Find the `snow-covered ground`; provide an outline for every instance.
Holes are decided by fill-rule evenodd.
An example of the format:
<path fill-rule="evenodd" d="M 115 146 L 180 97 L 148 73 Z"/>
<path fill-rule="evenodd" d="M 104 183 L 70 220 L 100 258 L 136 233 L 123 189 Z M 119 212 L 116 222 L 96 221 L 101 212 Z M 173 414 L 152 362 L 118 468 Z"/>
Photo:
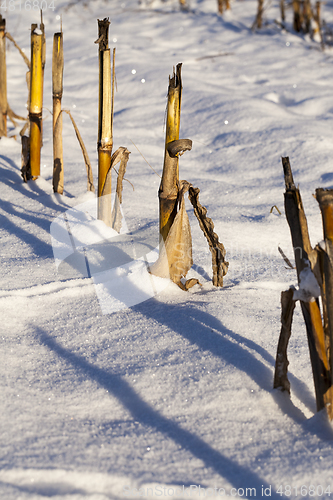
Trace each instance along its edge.
<path fill-rule="evenodd" d="M 274 5 L 265 13 L 269 23 L 259 33 L 250 32 L 256 12 L 255 0 L 237 0 L 223 18 L 216 14 L 216 0 L 192 0 L 190 12 L 179 12 L 178 0 L 140 4 L 135 0 L 89 1 L 66 8 L 66 2 L 55 0 L 55 10 L 44 9 L 47 41 L 47 59 L 45 72 L 44 125 L 41 178 L 24 185 L 20 175 L 20 144 L 12 138 L 0 139 L 1 288 L 0 295 L 1 346 L 0 499 L 118 499 L 144 495 L 176 499 L 233 496 L 252 498 L 318 497 L 329 498 L 333 488 L 333 431 L 323 412 L 317 413 L 304 323 L 297 309 L 289 351 L 291 396 L 272 389 L 276 349 L 280 330 L 280 292 L 296 282 L 295 270 L 287 269 L 278 251 L 279 245 L 292 260 L 292 246 L 283 207 L 284 181 L 280 156 L 290 156 L 295 182 L 299 182 L 313 244 L 322 239 L 321 219 L 318 205 L 312 195 L 317 187 L 332 187 L 333 123 L 333 51 L 308 38 L 279 28 L 273 21 L 280 15 Z M 160 293 L 143 302 L 103 315 L 94 280 L 74 266 L 65 268 L 67 275 L 57 272 L 49 227 L 72 208 L 93 201 L 86 189 L 85 165 L 68 116 L 64 116 L 65 196 L 52 194 L 51 87 L 52 34 L 59 30 L 62 13 L 65 59 L 63 107 L 72 111 L 88 150 L 97 183 L 97 107 L 98 91 L 97 18 L 111 17 L 110 45 L 116 47 L 117 73 L 114 130 L 115 147 L 124 146 L 131 150 L 126 176 L 134 186 L 124 183 L 123 212 L 128 231 L 153 234 L 157 242 L 159 178 L 140 155 L 136 146 L 159 175 L 163 164 L 165 107 L 168 79 L 174 65 L 182 61 L 183 87 L 181 137 L 193 139 L 193 150 L 180 158 L 180 177 L 201 188 L 201 198 L 225 247 L 230 265 L 223 289 L 211 286 L 211 255 L 188 202 L 194 249 L 194 265 L 188 276 L 199 277 L 202 284 L 185 293 L 170 281 Z M 24 63 L 14 46 L 8 45 L 8 101 L 16 113 L 24 114 L 27 95 Z M 6 11 L 7 29 L 29 55 L 30 24 L 38 21 L 38 11 L 19 9 L 19 1 L 14 2 L 15 9 Z M 323 17 L 329 18 L 330 4 L 323 7 Z M 269 211 L 275 204 L 283 214 Z"/>

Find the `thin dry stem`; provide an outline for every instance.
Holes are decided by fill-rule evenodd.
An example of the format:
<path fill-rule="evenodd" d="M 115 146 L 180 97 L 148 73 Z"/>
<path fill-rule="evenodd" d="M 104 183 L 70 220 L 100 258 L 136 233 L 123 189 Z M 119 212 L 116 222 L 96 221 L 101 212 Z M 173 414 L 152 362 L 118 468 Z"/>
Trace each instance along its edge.
<path fill-rule="evenodd" d="M 82 138 L 78 128 L 74 119 L 70 111 L 68 110 L 62 110 L 62 112 L 64 112 L 68 114 L 70 118 L 74 128 L 76 136 L 80 145 L 83 156 L 85 162 L 87 173 L 87 190 L 93 192 L 95 192 L 95 190 L 93 182 L 93 176 L 92 169 L 88 154 Z"/>

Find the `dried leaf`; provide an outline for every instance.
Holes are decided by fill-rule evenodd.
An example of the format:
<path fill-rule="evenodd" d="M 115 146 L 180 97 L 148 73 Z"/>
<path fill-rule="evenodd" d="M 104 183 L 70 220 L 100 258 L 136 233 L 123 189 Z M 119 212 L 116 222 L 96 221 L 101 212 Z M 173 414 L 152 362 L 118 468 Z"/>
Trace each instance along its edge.
<path fill-rule="evenodd" d="M 111 227 L 115 229 L 119 233 L 121 229 L 122 222 L 122 218 L 120 208 L 122 201 L 123 181 L 130 153 L 125 147 L 120 147 L 114 154 L 111 159 L 111 166 L 109 171 L 107 175 L 111 175 L 111 171 L 120 160 L 120 165 L 119 169 L 118 174 L 115 199 L 111 217 L 112 223 Z"/>
<path fill-rule="evenodd" d="M 213 281 L 213 285 L 223 287 L 223 277 L 227 274 L 229 263 L 225 261 L 226 251 L 222 243 L 219 242 L 218 236 L 214 231 L 214 223 L 207 215 L 207 209 L 199 203 L 199 197 L 200 189 L 190 185 L 189 190 L 189 198 L 193 206 L 195 214 L 199 222 L 199 224 L 208 242 L 210 250 L 212 254 Z"/>
<path fill-rule="evenodd" d="M 193 263 L 192 256 L 192 242 L 191 231 L 188 216 L 185 207 L 185 202 L 184 195 L 189 188 L 190 184 L 185 181 L 181 181 L 178 199 L 180 203 L 180 208 L 174 220 L 164 244 L 160 250 L 160 254 L 158 260 L 151 267 L 151 273 L 164 278 L 170 278 L 173 282 L 177 284 L 182 288 L 181 282 L 181 278 L 186 276 Z"/>
<path fill-rule="evenodd" d="M 68 114 L 69 115 L 71 120 L 78 140 L 81 148 L 85 163 L 87 171 L 87 173 L 88 191 L 95 192 L 93 181 L 92 167 L 91 166 L 88 154 L 83 141 L 80 133 L 73 117 L 72 116 L 71 112 L 68 110 L 62 110 L 62 112 L 64 112 Z"/>

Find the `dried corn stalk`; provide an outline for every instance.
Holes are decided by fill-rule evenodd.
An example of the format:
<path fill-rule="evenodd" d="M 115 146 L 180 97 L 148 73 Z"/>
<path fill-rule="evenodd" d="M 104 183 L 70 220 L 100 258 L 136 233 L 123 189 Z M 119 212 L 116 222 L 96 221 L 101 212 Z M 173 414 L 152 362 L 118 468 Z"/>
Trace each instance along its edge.
<path fill-rule="evenodd" d="M 290 383 L 287 375 L 289 362 L 287 356 L 287 349 L 291 333 L 291 329 L 293 314 L 295 308 L 296 302 L 293 298 L 295 288 L 290 288 L 290 289 L 281 293 L 281 330 L 278 344 L 275 367 L 274 384 L 274 388 L 280 388 L 290 393 Z"/>
<path fill-rule="evenodd" d="M 300 32 L 302 29 L 302 20 L 300 4 L 300 0 L 292 0 L 293 14 L 293 27 L 296 32 Z"/>
<path fill-rule="evenodd" d="M 165 152 L 162 177 L 159 190 L 160 226 L 160 235 L 165 243 L 169 231 L 176 216 L 177 212 L 178 193 L 179 171 L 179 158 L 178 154 L 170 154 L 169 145 L 175 141 L 179 140 L 180 118 L 182 89 L 181 70 L 182 64 L 179 63 L 169 80 L 166 125 Z"/>
<path fill-rule="evenodd" d="M 53 47 L 52 70 L 53 109 L 53 188 L 54 192 L 63 194 L 64 184 L 63 152 L 62 135 L 62 122 L 61 103 L 63 91 L 63 73 L 64 65 L 63 42 L 63 32 L 54 33 Z"/>
<path fill-rule="evenodd" d="M 113 144 L 112 115 L 112 104 L 113 96 L 111 90 L 112 86 L 110 50 L 108 44 L 108 32 L 110 23 L 107 17 L 102 20 L 98 20 L 98 34 L 100 38 L 95 42 L 99 44 L 99 102 L 98 125 L 98 218 L 104 221 L 106 225 L 111 226 L 111 176 L 107 174 L 111 171 L 111 160 Z"/>
<path fill-rule="evenodd" d="M 6 42 L 5 35 L 6 21 L 0 14 L 0 136 L 7 136 L 7 113 L 8 109 L 7 96 L 7 85 L 6 62 Z"/>
<path fill-rule="evenodd" d="M 258 0 L 257 16 L 256 18 L 254 27 L 257 27 L 259 30 L 262 26 L 263 19 L 264 5 L 264 0 Z"/>
<path fill-rule="evenodd" d="M 41 30 L 37 30 L 37 25 L 33 24 L 31 27 L 31 67 L 30 90 L 29 116 L 30 124 L 30 166 L 32 179 L 36 179 L 40 174 L 41 144 L 42 146 L 42 115 L 43 93 L 43 66 L 42 62 L 43 40 L 43 34 Z"/>
<path fill-rule="evenodd" d="M 22 135 L 21 138 L 21 144 L 22 148 L 21 153 L 21 174 L 24 181 L 25 182 L 26 182 L 31 179 L 30 162 L 30 137 L 28 136 Z"/>
<path fill-rule="evenodd" d="M 317 407 L 318 411 L 326 407 L 329 414 L 333 409 L 332 403 L 329 399 L 331 396 L 330 388 L 331 384 L 331 376 L 326 347 L 325 335 L 322 323 L 319 305 L 318 298 L 313 298 L 310 293 L 302 293 L 299 298 L 306 327 L 312 367 L 315 388 Z M 295 186 L 290 165 L 289 158 L 282 158 L 286 188 L 285 197 L 285 211 L 291 234 L 294 251 L 299 287 L 302 288 L 302 278 L 307 270 L 312 271 L 318 276 L 316 269 L 317 253 L 311 246 L 306 218 L 299 189 Z M 311 264 L 311 270 L 309 268 L 309 261 Z"/>

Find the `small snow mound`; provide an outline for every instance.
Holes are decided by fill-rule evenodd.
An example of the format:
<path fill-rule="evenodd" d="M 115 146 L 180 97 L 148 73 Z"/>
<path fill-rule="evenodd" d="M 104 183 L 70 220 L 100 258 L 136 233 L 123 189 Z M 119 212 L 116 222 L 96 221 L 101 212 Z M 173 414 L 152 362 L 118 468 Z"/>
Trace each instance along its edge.
<path fill-rule="evenodd" d="M 278 104 L 280 101 L 280 99 L 277 93 L 276 92 L 272 92 L 267 94 L 266 94 L 263 96 L 265 99 Z"/>
<path fill-rule="evenodd" d="M 300 276 L 300 281 L 299 288 L 294 290 L 293 300 L 300 300 L 304 302 L 309 302 L 314 300 L 319 297 L 321 293 L 320 288 L 316 279 L 310 267 L 310 265 L 301 271 Z"/>

